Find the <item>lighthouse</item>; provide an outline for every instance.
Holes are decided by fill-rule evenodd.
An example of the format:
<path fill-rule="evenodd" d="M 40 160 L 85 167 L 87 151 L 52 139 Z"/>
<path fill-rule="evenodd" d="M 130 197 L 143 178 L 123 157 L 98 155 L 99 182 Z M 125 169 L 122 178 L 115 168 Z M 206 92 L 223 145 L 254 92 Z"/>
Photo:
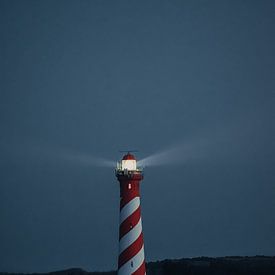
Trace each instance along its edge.
<path fill-rule="evenodd" d="M 137 162 L 133 154 L 128 152 L 117 165 L 116 172 L 116 176 L 120 185 L 120 208 L 119 231 L 119 246 L 118 269 L 118 275 L 146 275 L 144 251 L 144 247 L 141 216 L 140 199 L 140 193 L 139 189 L 140 183 L 143 178 L 143 173 L 141 169 L 137 168 Z"/>

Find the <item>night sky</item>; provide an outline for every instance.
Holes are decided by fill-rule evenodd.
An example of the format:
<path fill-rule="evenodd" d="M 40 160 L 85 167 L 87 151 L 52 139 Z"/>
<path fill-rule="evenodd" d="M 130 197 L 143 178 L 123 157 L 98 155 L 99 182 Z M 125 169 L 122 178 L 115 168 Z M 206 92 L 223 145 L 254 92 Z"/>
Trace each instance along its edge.
<path fill-rule="evenodd" d="M 274 103 L 275 75 L 275 1 L 111 1 L 10 1 L 0 0 L 0 221 L 0 271 L 19 272 L 43 272 L 72 267 L 81 267 L 88 270 L 107 270 L 116 268 L 118 248 L 119 186 L 112 167 L 97 167 L 90 157 L 118 160 L 123 156 L 118 150 L 137 149 L 136 157 L 142 158 L 168 150 L 163 164 L 145 168 L 145 178 L 141 185 L 143 226 L 146 260 L 151 261 L 172 258 L 235 255 L 275 255 Z"/>

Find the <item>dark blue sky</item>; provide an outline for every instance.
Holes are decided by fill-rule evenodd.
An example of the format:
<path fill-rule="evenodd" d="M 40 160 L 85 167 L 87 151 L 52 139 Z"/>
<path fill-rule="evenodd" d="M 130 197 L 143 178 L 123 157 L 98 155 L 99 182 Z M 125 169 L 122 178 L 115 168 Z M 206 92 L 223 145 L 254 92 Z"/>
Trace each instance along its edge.
<path fill-rule="evenodd" d="M 238 255 L 275 254 L 275 212 L 274 141 L 275 35 L 275 1 L 9 1 L 0 0 L 0 32 L 1 36 L 0 71 L 0 271 L 39 272 L 78 266 L 90 270 L 107 270 L 116 268 L 118 245 L 119 189 L 112 168 L 100 168 L 66 159 L 66 154 L 82 154 L 117 160 L 121 157 L 119 149 L 130 148 L 139 149 L 139 159 L 179 144 L 181 156 L 174 162 L 170 153 L 171 164 L 147 168 L 142 186 L 142 210 L 146 261 L 180 257 Z"/>

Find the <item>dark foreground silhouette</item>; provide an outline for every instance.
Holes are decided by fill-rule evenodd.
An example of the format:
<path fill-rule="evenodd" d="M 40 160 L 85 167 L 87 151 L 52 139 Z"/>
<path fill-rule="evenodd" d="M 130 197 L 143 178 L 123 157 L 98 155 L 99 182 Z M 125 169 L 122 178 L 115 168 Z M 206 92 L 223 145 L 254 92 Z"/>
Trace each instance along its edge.
<path fill-rule="evenodd" d="M 275 275 L 275 257 L 259 256 L 254 257 L 224 257 L 214 258 L 202 257 L 189 259 L 167 260 L 147 263 L 147 275 Z M 47 273 L 32 273 L 32 275 L 96 275 L 115 275 L 116 271 L 104 272 L 88 272 L 79 268 L 73 268 L 71 269 Z M 0 273 L 0 275 L 20 275 L 24 273 Z"/>

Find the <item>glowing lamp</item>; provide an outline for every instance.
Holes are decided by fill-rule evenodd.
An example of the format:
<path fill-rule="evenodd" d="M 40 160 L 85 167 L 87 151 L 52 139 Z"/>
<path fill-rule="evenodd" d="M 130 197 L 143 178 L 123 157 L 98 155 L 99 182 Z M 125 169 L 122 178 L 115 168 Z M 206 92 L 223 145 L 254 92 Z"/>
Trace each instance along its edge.
<path fill-rule="evenodd" d="M 121 161 L 121 162 L 120 166 L 121 165 L 120 169 L 123 170 L 133 171 L 137 170 L 137 163 L 135 157 L 131 154 L 129 153 L 125 155 Z"/>

